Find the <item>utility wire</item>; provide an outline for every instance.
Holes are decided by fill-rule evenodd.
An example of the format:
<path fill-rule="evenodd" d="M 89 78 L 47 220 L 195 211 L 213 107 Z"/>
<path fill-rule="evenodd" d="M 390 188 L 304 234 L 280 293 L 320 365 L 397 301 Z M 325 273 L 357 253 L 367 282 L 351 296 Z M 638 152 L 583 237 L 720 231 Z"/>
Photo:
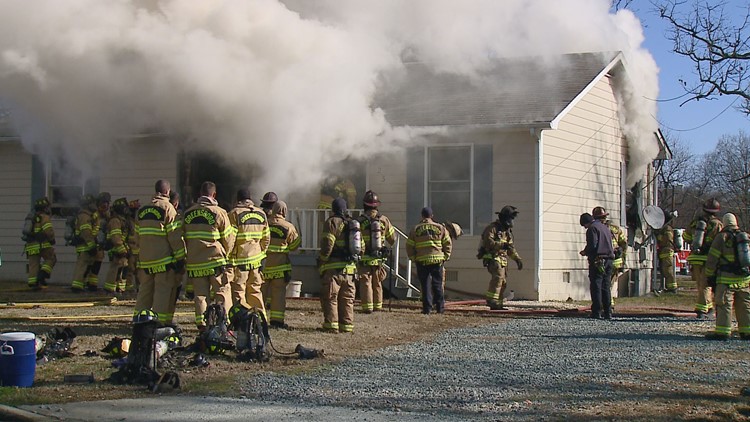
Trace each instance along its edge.
<path fill-rule="evenodd" d="M 735 104 L 740 97 L 738 95 L 731 103 L 715 116 L 709 120 L 698 126 L 688 129 L 678 129 L 668 126 L 661 121 L 653 115 L 652 116 L 661 126 L 671 131 L 680 132 L 687 132 L 699 129 L 709 124 L 715 120 L 723 114 L 730 108 Z"/>

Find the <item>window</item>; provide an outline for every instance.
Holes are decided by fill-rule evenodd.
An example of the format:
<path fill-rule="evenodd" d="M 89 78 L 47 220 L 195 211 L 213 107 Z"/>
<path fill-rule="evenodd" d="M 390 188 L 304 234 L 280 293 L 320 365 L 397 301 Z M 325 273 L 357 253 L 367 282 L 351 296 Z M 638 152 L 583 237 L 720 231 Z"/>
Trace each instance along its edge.
<path fill-rule="evenodd" d="M 463 227 L 466 232 L 472 233 L 473 213 L 472 203 L 473 167 L 473 148 L 471 144 L 461 146 L 437 146 L 428 148 L 426 156 L 426 195 L 427 203 L 432 209 L 439 221 L 449 221 L 456 222 Z"/>
<path fill-rule="evenodd" d="M 79 206 L 79 201 L 82 195 L 87 193 L 96 194 L 98 189 L 98 180 L 87 179 L 75 166 L 44 159 L 35 155 L 32 164 L 32 201 L 45 195 L 50 200 L 53 216 L 62 217 L 75 214 Z"/>

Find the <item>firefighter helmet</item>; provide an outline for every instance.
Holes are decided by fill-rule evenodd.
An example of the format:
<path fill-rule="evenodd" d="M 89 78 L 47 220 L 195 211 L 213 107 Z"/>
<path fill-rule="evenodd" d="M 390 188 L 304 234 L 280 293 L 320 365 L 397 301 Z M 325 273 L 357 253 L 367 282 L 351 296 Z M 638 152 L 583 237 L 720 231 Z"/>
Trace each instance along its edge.
<path fill-rule="evenodd" d="M 341 198 L 337 198 L 332 201 L 332 208 L 333 214 L 338 215 L 345 215 L 347 211 L 347 204 L 345 199 Z"/>
<path fill-rule="evenodd" d="M 34 208 L 37 210 L 44 210 L 51 206 L 48 198 L 47 197 L 43 197 L 38 199 L 37 199 L 34 204 Z"/>
<path fill-rule="evenodd" d="M 497 214 L 499 219 L 501 220 L 508 221 L 514 219 L 519 213 L 519 212 L 516 207 L 515 207 L 511 205 L 506 205 L 500 210 L 502 211 L 495 213 Z"/>
<path fill-rule="evenodd" d="M 158 316 L 153 310 L 149 309 L 143 309 L 136 313 L 133 317 L 133 324 L 140 324 L 158 320 Z"/>
<path fill-rule="evenodd" d="M 79 203 L 81 207 L 87 207 L 96 203 L 96 199 L 93 195 L 89 194 L 84 194 L 81 198 Z"/>
<path fill-rule="evenodd" d="M 720 211 L 720 204 L 716 198 L 710 198 L 704 202 L 703 207 L 703 211 L 710 214 L 714 214 Z"/>
<path fill-rule="evenodd" d="M 447 221 L 444 224 L 448 232 L 450 237 L 455 240 L 456 239 L 462 235 L 463 233 L 462 229 L 460 225 L 454 222 Z"/>
<path fill-rule="evenodd" d="M 591 213 L 592 217 L 596 219 L 604 219 L 609 215 L 605 208 L 604 208 L 600 206 L 596 206 L 598 207 L 594 207 Z"/>
<path fill-rule="evenodd" d="M 104 203 L 111 203 L 111 194 L 108 192 L 102 192 L 98 195 L 97 200 L 97 204 L 100 205 Z"/>
<path fill-rule="evenodd" d="M 369 190 L 364 194 L 363 203 L 364 205 L 370 207 L 376 207 L 380 205 L 380 202 L 377 194 L 371 190 Z"/>
<path fill-rule="evenodd" d="M 267 209 L 271 209 L 276 202 L 278 201 L 278 197 L 276 193 L 274 192 L 266 192 L 262 198 L 261 203 L 261 208 Z"/>
<path fill-rule="evenodd" d="M 126 198 L 122 197 L 124 198 L 119 198 L 115 200 L 112 204 L 112 208 L 116 213 L 120 214 L 124 214 L 126 210 L 130 209 L 129 208 L 129 204 Z"/>

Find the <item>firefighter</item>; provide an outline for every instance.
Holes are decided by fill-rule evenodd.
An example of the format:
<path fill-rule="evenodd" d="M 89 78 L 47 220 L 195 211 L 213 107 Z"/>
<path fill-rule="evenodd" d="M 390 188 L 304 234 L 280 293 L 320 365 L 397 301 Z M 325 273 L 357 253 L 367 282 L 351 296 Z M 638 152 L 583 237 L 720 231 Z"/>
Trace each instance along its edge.
<path fill-rule="evenodd" d="M 738 235 L 742 235 L 747 242 L 747 234 L 740 232 L 735 214 L 727 213 L 722 217 L 723 229 L 715 238 L 710 247 L 704 269 L 708 285 L 715 288 L 716 324 L 714 332 L 706 334 L 706 338 L 714 340 L 725 340 L 730 337 L 732 329 L 732 317 L 731 313 L 733 304 L 740 338 L 744 340 L 750 340 L 750 268 L 743 266 L 750 259 L 745 248 L 744 257 L 740 252 Z"/>
<path fill-rule="evenodd" d="M 278 200 L 278 195 L 274 192 L 266 192 L 262 198 L 260 206 L 268 217 L 270 217 L 274 205 Z"/>
<path fill-rule="evenodd" d="M 615 296 L 618 284 L 619 276 L 625 269 L 627 250 L 627 237 L 624 230 L 607 218 L 609 214 L 603 207 L 597 206 L 592 211 L 592 216 L 597 220 L 601 221 L 604 225 L 608 227 L 612 235 L 612 239 L 614 252 L 613 269 L 610 281 L 611 305 L 613 311 L 614 310 Z"/>
<path fill-rule="evenodd" d="M 96 203 L 97 209 L 92 216 L 92 228 L 95 235 L 97 246 L 97 252 L 94 256 L 93 262 L 86 281 L 87 286 L 87 290 L 94 292 L 98 290 L 99 281 L 98 277 L 104 257 L 104 244 L 106 236 L 105 230 L 109 217 L 110 212 L 111 194 L 108 192 L 101 192 L 97 197 Z"/>
<path fill-rule="evenodd" d="M 137 262 L 139 258 L 139 246 L 138 237 L 136 229 L 135 219 L 138 211 L 141 207 L 140 202 L 137 198 L 136 200 L 130 201 L 128 205 L 128 212 L 126 220 L 128 231 L 128 245 L 130 253 L 128 259 L 128 264 L 125 273 L 125 285 L 120 287 L 125 291 L 130 291 L 137 290 L 138 283 L 137 272 Z"/>
<path fill-rule="evenodd" d="M 503 306 L 503 302 L 507 281 L 507 269 L 509 257 L 515 261 L 519 270 L 523 269 L 523 261 L 514 247 L 512 230 L 513 221 L 518 214 L 517 208 L 508 204 L 497 213 L 497 220 L 489 224 L 483 231 L 477 258 L 481 258 L 491 277 L 486 295 L 486 302 L 491 310 L 500 310 L 507 309 Z"/>
<path fill-rule="evenodd" d="M 285 322 L 286 296 L 286 288 L 291 278 L 291 272 L 292 268 L 289 253 L 298 249 L 302 240 L 296 228 L 291 222 L 286 220 L 287 206 L 284 201 L 276 201 L 273 206 L 269 219 L 270 243 L 263 273 L 264 283 L 262 289 L 263 297 L 265 298 L 267 307 L 270 307 L 270 326 L 274 328 L 291 329 Z"/>
<path fill-rule="evenodd" d="M 601 221 L 596 219 L 590 213 L 584 213 L 579 218 L 580 225 L 586 228 L 586 245 L 579 255 L 587 257 L 589 269 L 590 291 L 592 304 L 590 317 L 596 319 L 612 319 L 610 286 L 611 276 L 613 271 L 614 249 L 611 232 Z"/>
<path fill-rule="evenodd" d="M 237 192 L 235 208 L 230 211 L 228 215 L 232 229 L 235 233 L 234 244 L 228 257 L 227 275 L 231 285 L 232 304 L 248 308 L 256 308 L 265 314 L 265 308 L 261 288 L 263 281 L 261 274 L 261 266 L 265 258 L 270 239 L 267 216 L 262 209 L 254 206 L 249 189 L 241 189 Z"/>
<path fill-rule="evenodd" d="M 655 231 L 658 254 L 661 272 L 664 278 L 664 284 L 665 292 L 672 293 L 676 293 L 678 287 L 675 275 L 674 264 L 675 249 L 674 238 L 674 230 L 671 224 L 672 219 L 676 216 L 676 211 L 672 213 L 665 213 L 667 219 L 661 229 Z"/>
<path fill-rule="evenodd" d="M 175 209 L 170 201 L 171 185 L 167 180 L 158 180 L 155 184 L 155 193 L 150 202 L 139 209 L 136 218 L 136 230 L 138 234 L 140 251 L 138 263 L 138 273 L 139 285 L 134 314 L 150 309 L 155 312 L 160 322 L 167 324 L 173 320 L 176 291 L 181 278 L 176 275 L 184 273 L 186 262 L 186 251 L 181 222 Z"/>
<path fill-rule="evenodd" d="M 408 257 L 416 263 L 417 272 L 422 291 L 422 314 L 430 314 L 434 307 L 437 313 L 444 313 L 443 264 L 450 259 L 452 247 L 451 239 L 447 229 L 443 225 L 433 221 L 433 213 L 431 208 L 426 207 L 421 210 L 422 220 L 411 231 L 407 239 L 406 248 Z"/>
<path fill-rule="evenodd" d="M 691 243 L 692 250 L 687 259 L 691 267 L 692 278 L 696 283 L 698 291 L 698 296 L 695 311 L 698 318 L 701 319 L 711 312 L 713 307 L 713 301 L 711 288 L 707 285 L 707 281 L 704 272 L 704 268 L 707 258 L 708 252 L 714 239 L 723 228 L 721 221 L 717 218 L 716 214 L 720 211 L 720 203 L 714 198 L 707 199 L 702 207 L 703 213 L 692 221 L 688 230 L 686 230 L 682 237 L 687 241 Z"/>
<path fill-rule="evenodd" d="M 24 250 L 28 258 L 28 286 L 34 290 L 39 290 L 47 287 L 47 281 L 50 277 L 57 260 L 54 248 L 55 242 L 55 236 L 53 227 L 51 221 L 51 205 L 48 198 L 44 197 L 36 200 L 34 204 L 34 210 L 32 224 L 27 233 L 27 241 Z"/>
<path fill-rule="evenodd" d="M 332 214 L 324 223 L 320 241 L 320 250 L 318 258 L 319 272 L 322 278 L 320 299 L 324 316 L 323 331 L 330 332 L 352 332 L 354 327 L 353 322 L 354 313 L 353 308 L 356 291 L 354 280 L 358 255 L 355 253 L 358 245 L 360 253 L 364 246 L 358 233 L 351 227 L 355 224 L 347 214 L 347 204 L 343 198 L 335 198 L 331 204 Z"/>
<path fill-rule="evenodd" d="M 386 279 L 387 273 L 384 263 L 389 254 L 386 242 L 392 246 L 395 242 L 394 235 L 395 231 L 389 219 L 378 211 L 379 199 L 375 192 L 368 190 L 365 194 L 363 200 L 364 213 L 357 217 L 365 246 L 364 255 L 358 263 L 357 273 L 361 307 L 362 311 L 368 314 L 374 311 L 381 311 L 383 306 L 383 288 L 382 283 Z"/>
<path fill-rule="evenodd" d="M 203 331 L 206 327 L 204 316 L 212 289 L 214 294 L 213 302 L 222 306 L 226 317 L 232 305 L 231 289 L 226 268 L 228 263 L 227 259 L 232 253 L 235 234 L 226 211 L 219 206 L 216 197 L 216 185 L 212 182 L 206 181 L 200 187 L 200 196 L 195 204 L 185 211 L 183 221 L 183 229 L 187 252 L 187 258 L 186 267 L 188 276 L 194 284 L 195 322 L 199 330 Z"/>
<path fill-rule="evenodd" d="M 319 202 L 318 209 L 331 209 L 331 206 L 333 199 L 340 198 L 344 199 L 348 204 L 352 204 L 356 203 L 357 192 L 354 183 L 348 178 L 330 177 L 326 179 L 321 187 L 321 197 Z"/>
<path fill-rule="evenodd" d="M 129 212 L 128 202 L 126 198 L 119 198 L 112 203 L 112 212 L 106 226 L 106 245 L 105 249 L 109 251 L 109 266 L 105 280 L 104 286 L 104 290 L 110 293 L 119 293 L 124 291 L 125 281 L 122 273 L 127 269 L 129 252 L 128 239 L 127 216 Z"/>
<path fill-rule="evenodd" d="M 95 234 L 96 234 L 92 225 L 93 215 L 96 210 L 96 199 L 93 195 L 87 194 L 82 196 L 80 203 L 80 207 L 76 219 L 75 228 L 77 261 L 74 268 L 73 277 L 71 288 L 73 292 L 82 292 L 85 288 L 85 282 L 98 251 L 96 244 Z"/>

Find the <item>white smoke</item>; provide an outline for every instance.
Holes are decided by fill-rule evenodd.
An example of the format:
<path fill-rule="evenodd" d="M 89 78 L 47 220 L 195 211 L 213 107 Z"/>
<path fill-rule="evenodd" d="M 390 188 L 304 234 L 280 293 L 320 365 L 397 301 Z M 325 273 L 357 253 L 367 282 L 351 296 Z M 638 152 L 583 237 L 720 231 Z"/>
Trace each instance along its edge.
<path fill-rule="evenodd" d="M 323 0 L 222 0 L 197 2 L 182 0 L 38 0 L 30 1 L 0 0 L 0 98 L 13 109 L 14 122 L 29 150 L 39 153 L 60 154 L 82 168 L 113 151 L 120 136 L 152 127 L 192 139 L 191 148 L 215 151 L 232 167 L 258 166 L 264 179 L 260 184 L 284 191 L 316 184 L 327 167 L 345 158 L 359 158 L 401 145 L 414 134 L 407 128 L 391 128 L 382 111 L 371 107 L 381 73 L 401 68 L 404 55 L 414 55 L 441 71 L 473 75 L 496 58 L 535 55 L 553 58 L 565 53 L 622 50 L 628 60 L 632 92 L 621 94 L 628 106 L 622 119 L 628 136 L 642 144 L 631 157 L 631 167 L 643 168 L 655 155 L 653 140 L 655 106 L 641 98 L 657 98 L 657 67 L 642 46 L 640 22 L 629 12 L 610 13 L 608 0 L 569 0 L 561 3 L 542 0 Z"/>

